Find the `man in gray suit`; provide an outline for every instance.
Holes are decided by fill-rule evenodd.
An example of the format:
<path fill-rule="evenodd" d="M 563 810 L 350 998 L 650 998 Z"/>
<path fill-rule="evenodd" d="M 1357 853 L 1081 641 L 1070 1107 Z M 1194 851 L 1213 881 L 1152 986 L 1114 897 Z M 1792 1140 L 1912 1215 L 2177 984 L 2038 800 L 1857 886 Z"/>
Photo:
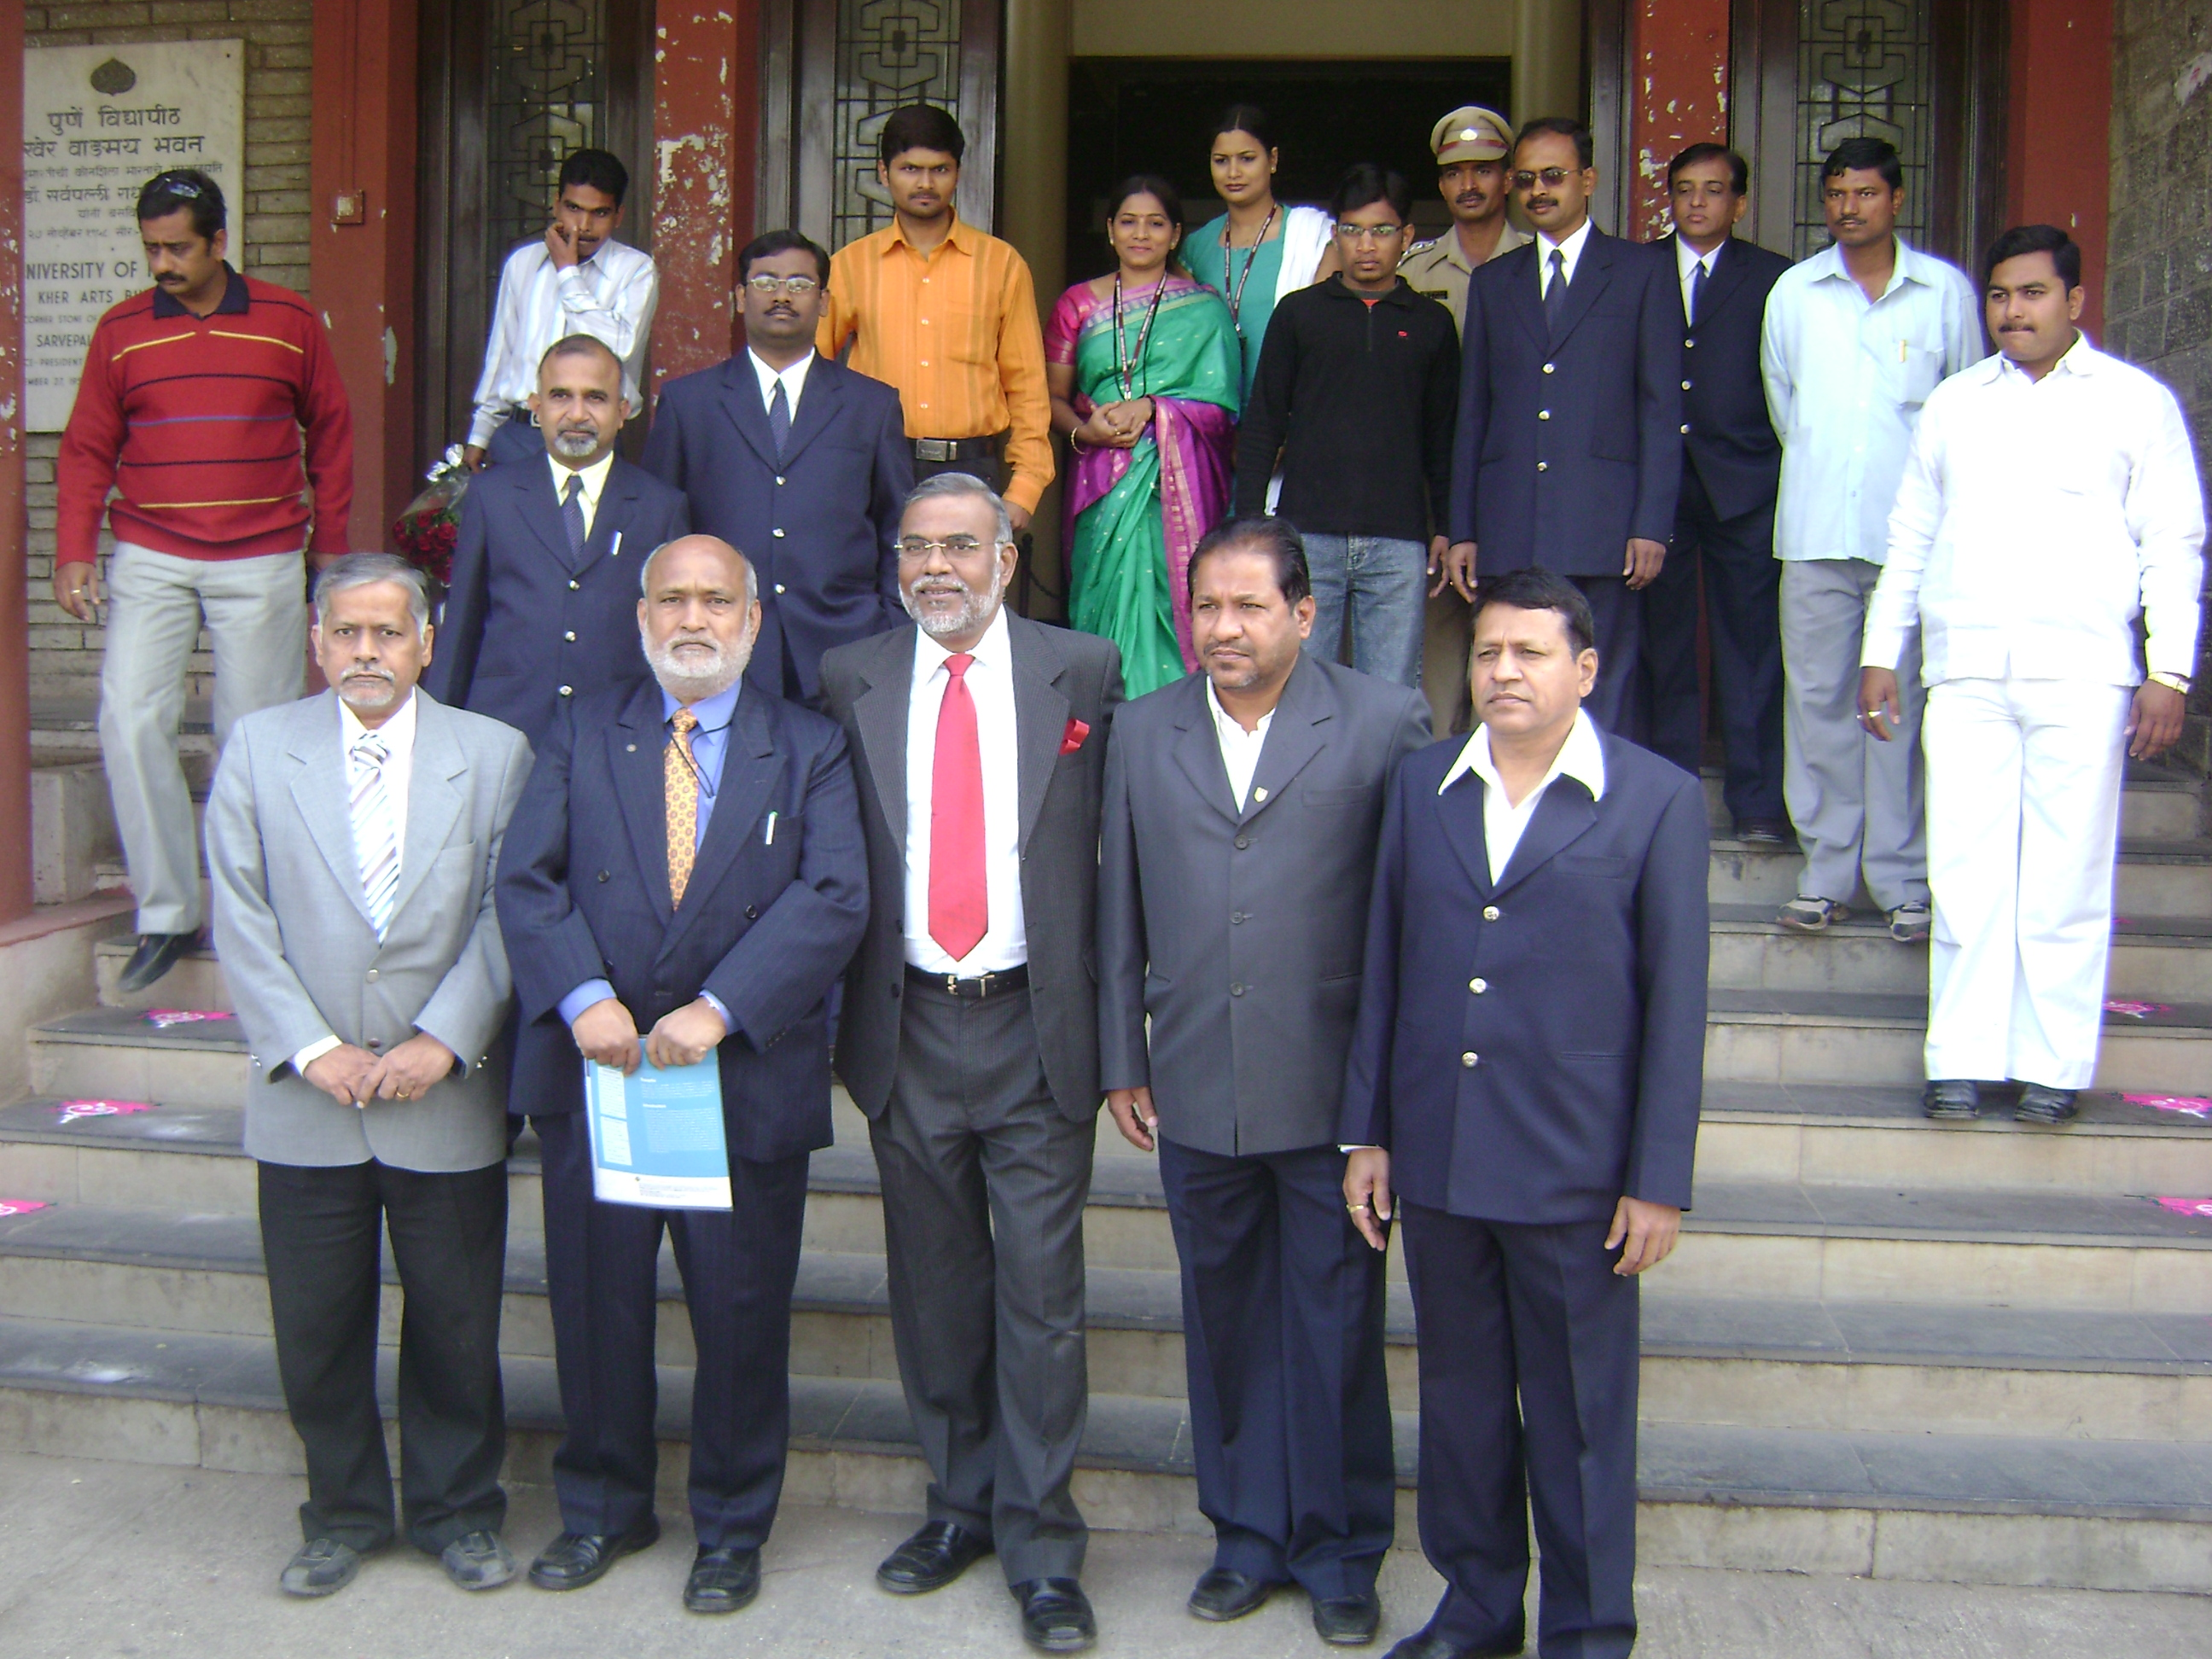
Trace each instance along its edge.
<path fill-rule="evenodd" d="M 927 1523 L 878 1567 L 878 1585 L 898 1595 L 937 1589 L 995 1547 L 1031 1646 L 1058 1653 L 1090 1645 L 1096 1622 L 1078 1580 L 1088 1534 L 1068 1488 L 1086 1407 L 1083 1231 L 1099 1097 L 1093 971 L 1096 858 L 1107 726 L 1123 696 L 1116 649 L 1103 638 L 1038 626 L 1000 607 L 1018 556 L 1005 504 L 975 477 L 948 472 L 922 483 L 907 500 L 898 543 L 902 599 L 918 625 L 835 648 L 821 659 L 825 711 L 844 726 L 858 771 L 872 903 L 868 931 L 848 974 L 837 1053 L 838 1072 L 870 1122 L 883 1190 L 893 1332 L 908 1407 L 931 1468 Z"/>
<path fill-rule="evenodd" d="M 1283 518 L 1252 518 L 1224 524 L 1200 543 L 1189 565 L 1193 641 L 1203 672 L 1133 702 L 1117 717 L 1107 767 L 1099 884 L 1100 1076 L 1124 1137 L 1158 1158 L 1182 1267 L 1184 1340 L 1200 1507 L 1217 1528 L 1217 1555 L 1188 1601 L 1193 1614 L 1215 1622 L 1244 1616 L 1290 1580 L 1308 1590 L 1316 1631 L 1333 1644 L 1370 1642 L 1379 1625 L 1376 1577 L 1394 1533 L 1395 1471 L 1383 1345 L 1384 1273 L 1345 1211 L 1335 1126 L 1359 991 L 1365 918 L 1386 785 L 1396 762 L 1429 740 L 1428 707 L 1419 693 L 1302 652 L 1316 610 L 1298 532 Z"/>
<path fill-rule="evenodd" d="M 388 1228 L 405 1298 L 398 1372 L 404 1532 L 465 1589 L 494 1589 L 514 1574 L 502 1540 L 504 1417 L 498 1350 L 507 1216 L 504 1057 L 495 1050 L 511 988 L 492 896 L 500 842 L 532 763 L 526 739 L 497 721 L 442 706 L 416 686 L 433 646 L 422 576 L 397 557 L 362 553 L 336 562 L 316 581 L 312 642 L 331 691 L 246 716 L 227 743 L 206 817 L 216 940 L 250 1048 L 245 1148 L 258 1162 L 261 1225 L 280 1375 L 307 1459 L 309 1497 L 300 1510 L 305 1543 L 281 1574 L 282 1589 L 304 1597 L 334 1593 L 394 1534 L 392 1486 L 375 1389 L 381 1233 Z"/>

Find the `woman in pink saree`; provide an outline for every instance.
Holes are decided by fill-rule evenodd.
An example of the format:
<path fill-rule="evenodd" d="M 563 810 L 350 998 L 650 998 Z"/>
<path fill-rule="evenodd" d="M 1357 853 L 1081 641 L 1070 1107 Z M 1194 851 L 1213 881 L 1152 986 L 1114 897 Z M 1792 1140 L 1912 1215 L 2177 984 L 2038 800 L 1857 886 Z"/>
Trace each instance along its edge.
<path fill-rule="evenodd" d="M 1226 511 L 1242 376 L 1240 346 L 1221 297 L 1174 270 L 1171 261 L 1182 229 L 1180 196 L 1166 179 L 1141 174 L 1123 182 L 1110 200 L 1107 230 L 1119 264 L 1113 275 L 1072 287 L 1061 296 L 1044 331 L 1054 427 L 1072 440 L 1065 491 L 1073 625 L 1116 641 L 1128 695 L 1139 696 L 1179 678 L 1196 666 L 1191 650 L 1188 567 L 1193 550 Z"/>

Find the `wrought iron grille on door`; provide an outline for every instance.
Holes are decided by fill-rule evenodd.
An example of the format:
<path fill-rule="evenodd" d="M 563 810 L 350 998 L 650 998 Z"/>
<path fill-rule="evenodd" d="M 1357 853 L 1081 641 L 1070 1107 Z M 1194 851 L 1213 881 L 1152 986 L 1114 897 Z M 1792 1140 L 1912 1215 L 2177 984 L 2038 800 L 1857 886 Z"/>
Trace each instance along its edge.
<path fill-rule="evenodd" d="M 553 209 L 559 167 L 566 156 L 580 148 L 605 148 L 608 35 L 606 0 L 508 0 L 497 9 L 493 32 L 491 71 L 486 122 L 491 182 L 489 208 L 491 246 L 500 258 L 516 243 L 541 234 Z M 638 171 L 643 158 L 624 157 L 625 164 Z"/>
<path fill-rule="evenodd" d="M 1848 138 L 1863 137 L 1884 139 L 1899 150 L 1907 191 L 1900 228 L 1909 242 L 1923 243 L 1934 206 L 1931 178 L 1934 63 L 1933 0 L 1801 0 L 1797 48 L 1799 60 L 1790 252 L 1802 258 L 1827 244 L 1820 170 L 1826 155 Z"/>

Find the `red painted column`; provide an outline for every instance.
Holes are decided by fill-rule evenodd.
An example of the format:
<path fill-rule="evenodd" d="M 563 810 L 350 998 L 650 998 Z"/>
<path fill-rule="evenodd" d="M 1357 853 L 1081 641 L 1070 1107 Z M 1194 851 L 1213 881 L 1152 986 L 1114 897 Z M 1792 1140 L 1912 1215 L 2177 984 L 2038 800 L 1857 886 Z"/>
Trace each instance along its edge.
<path fill-rule="evenodd" d="M 2010 21 L 2010 82 L 2008 101 L 2006 217 L 2009 224 L 2043 222 L 2068 230 L 2081 249 L 2086 299 L 2082 323 L 2094 337 L 2101 330 L 2109 205 L 2113 23 L 2112 0 L 2014 0 Z"/>
<path fill-rule="evenodd" d="M 355 496 L 349 527 L 349 546 L 361 551 L 386 549 L 389 524 L 416 490 L 414 413 L 416 110 L 416 0 L 316 0 L 313 42 L 310 270 L 311 299 L 327 327 L 351 405 L 355 430 Z"/>
<path fill-rule="evenodd" d="M 26 915 L 33 908 L 27 643 L 27 530 L 21 289 L 24 174 L 22 159 L 24 9 L 18 0 L 0 0 L 0 640 L 9 642 L 0 655 L 0 921 Z"/>
<path fill-rule="evenodd" d="M 738 320 L 732 300 L 735 251 L 753 235 L 759 124 L 759 13 L 757 1 L 668 0 L 659 7 L 656 31 L 653 252 L 660 276 L 660 295 L 652 349 L 654 384 L 722 362 L 734 349 Z"/>
<path fill-rule="evenodd" d="M 1692 143 L 1728 141 L 1729 58 L 1730 37 L 1730 0 L 1635 0 L 1631 17 L 1630 156 L 1637 176 L 1630 181 L 1628 222 L 1620 233 L 1632 240 L 1647 240 L 1666 234 L 1672 227 L 1667 210 L 1666 168 L 1672 157 Z"/>

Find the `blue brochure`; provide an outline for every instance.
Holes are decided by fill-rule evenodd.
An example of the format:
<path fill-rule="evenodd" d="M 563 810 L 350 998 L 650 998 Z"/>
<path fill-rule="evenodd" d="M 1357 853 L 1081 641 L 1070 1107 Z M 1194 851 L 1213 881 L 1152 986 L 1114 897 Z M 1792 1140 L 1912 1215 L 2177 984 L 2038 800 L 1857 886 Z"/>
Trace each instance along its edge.
<path fill-rule="evenodd" d="M 712 1054 L 696 1065 L 663 1070 L 646 1063 L 627 1078 L 617 1068 L 585 1061 L 586 1108 L 594 1166 L 594 1194 L 600 1200 L 662 1208 L 730 1210 L 732 1200 L 717 1057 Z"/>

